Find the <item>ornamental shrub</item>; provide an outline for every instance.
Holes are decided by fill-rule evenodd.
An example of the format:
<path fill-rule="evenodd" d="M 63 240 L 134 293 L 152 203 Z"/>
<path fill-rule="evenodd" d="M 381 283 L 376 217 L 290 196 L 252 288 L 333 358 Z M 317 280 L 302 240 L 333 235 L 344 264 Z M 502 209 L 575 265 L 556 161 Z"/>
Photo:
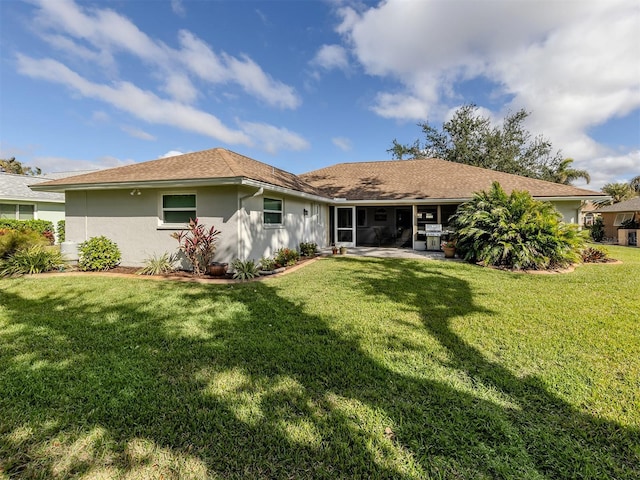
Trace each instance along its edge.
<path fill-rule="evenodd" d="M 597 247 L 585 247 L 581 252 L 581 258 L 583 263 L 605 263 L 610 261 L 609 256 L 609 252 L 605 248 Z"/>
<path fill-rule="evenodd" d="M 0 276 L 5 276 L 40 273 L 59 269 L 64 263 L 61 253 L 55 247 L 51 248 L 36 245 L 31 247 L 17 251 L 0 265 Z"/>
<path fill-rule="evenodd" d="M 602 217 L 596 217 L 594 222 L 590 229 L 590 234 L 592 239 L 596 242 L 601 242 L 604 238 L 605 234 L 604 223 Z"/>
<path fill-rule="evenodd" d="M 49 244 L 49 241 L 40 233 L 30 230 L 0 229 L 0 258 L 7 258 L 13 255 L 15 252 L 28 249 L 35 246 L 43 246 Z"/>
<path fill-rule="evenodd" d="M 567 224 L 561 221 L 561 216 L 551 203 L 537 201 L 526 191 L 514 191 L 508 196 L 498 182 L 494 182 L 489 191 L 476 193 L 472 199 L 459 207 L 453 219 L 453 223 L 456 233 L 458 250 L 466 261 L 475 262 L 518 270 L 523 269 L 548 269 L 562 267 L 580 260 L 580 253 L 584 245 L 584 235 L 578 231 L 577 225 Z"/>
<path fill-rule="evenodd" d="M 58 241 L 61 243 L 65 241 L 65 229 L 66 225 L 65 220 L 61 220 L 57 222 L 57 231 Z"/>
<path fill-rule="evenodd" d="M 300 255 L 297 250 L 284 247 L 279 249 L 275 254 L 274 259 L 277 265 L 281 267 L 295 265 L 299 261 Z"/>
<path fill-rule="evenodd" d="M 41 220 L 26 220 L 4 219 L 0 219 L 0 229 L 6 228 L 21 231 L 34 231 L 44 236 L 46 232 L 54 233 L 54 226 L 51 221 Z"/>
<path fill-rule="evenodd" d="M 198 275 L 204 274 L 208 265 L 212 262 L 216 248 L 217 236 L 221 233 L 212 226 L 208 229 L 196 219 L 191 219 L 186 230 L 175 232 L 170 236 L 179 242 L 179 248 L 185 255 L 192 265 L 194 273 Z"/>
<path fill-rule="evenodd" d="M 101 271 L 108 270 L 117 266 L 120 262 L 121 258 L 121 254 L 119 249 L 115 242 L 103 236 L 93 237 L 86 241 L 79 244 L 79 257 L 78 266 L 80 270 L 87 271 Z"/>
<path fill-rule="evenodd" d="M 244 261 L 237 259 L 232 262 L 231 266 L 234 269 L 233 278 L 239 280 L 243 282 L 254 278 L 259 275 L 259 269 L 257 265 L 254 260 L 248 260 Z"/>
<path fill-rule="evenodd" d="M 315 256 L 317 249 L 317 244 L 315 243 L 309 243 L 301 242 L 299 245 L 300 250 L 300 254 L 303 256 L 311 257 Z"/>

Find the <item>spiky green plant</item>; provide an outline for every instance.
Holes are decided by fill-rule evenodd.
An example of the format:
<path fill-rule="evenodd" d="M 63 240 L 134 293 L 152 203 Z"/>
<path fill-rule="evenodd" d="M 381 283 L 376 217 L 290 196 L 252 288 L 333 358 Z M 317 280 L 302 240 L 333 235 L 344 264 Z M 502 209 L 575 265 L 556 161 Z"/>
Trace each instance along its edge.
<path fill-rule="evenodd" d="M 171 255 L 167 252 L 165 252 L 159 256 L 155 254 L 145 260 L 145 266 L 136 272 L 138 275 L 159 275 L 174 272 L 176 259 L 174 255 Z"/>
<path fill-rule="evenodd" d="M 256 277 L 259 275 L 259 268 L 254 260 L 249 260 L 243 261 L 239 259 L 235 259 L 231 264 L 233 269 L 234 269 L 233 278 L 242 281 L 247 281 Z"/>
<path fill-rule="evenodd" d="M 472 199 L 459 207 L 453 221 L 457 232 L 457 249 L 466 261 L 475 262 L 519 270 L 526 269 L 545 269 L 562 267 L 580 260 L 580 252 L 584 244 L 584 237 L 575 225 L 567 224 L 561 221 L 561 216 L 551 203 L 536 201 L 527 191 L 514 191 L 508 196 L 498 182 L 494 182 L 489 191 L 476 193 Z"/>
<path fill-rule="evenodd" d="M 44 247 L 40 245 L 36 245 L 26 249 L 22 249 L 17 251 L 6 260 L 2 261 L 0 265 L 0 277 L 16 275 L 40 273 L 55 270 L 64 265 L 64 261 L 58 249 Z"/>

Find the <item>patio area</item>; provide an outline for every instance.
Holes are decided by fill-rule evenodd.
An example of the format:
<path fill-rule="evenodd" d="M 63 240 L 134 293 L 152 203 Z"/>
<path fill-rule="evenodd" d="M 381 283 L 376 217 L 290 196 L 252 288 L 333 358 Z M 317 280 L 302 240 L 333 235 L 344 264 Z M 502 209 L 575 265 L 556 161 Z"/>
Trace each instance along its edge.
<path fill-rule="evenodd" d="M 383 258 L 427 259 L 444 259 L 444 252 L 438 251 L 415 250 L 403 248 L 368 247 L 348 247 L 346 255 Z M 321 254 L 330 256 L 332 255 L 332 251 L 330 247 L 321 250 Z M 456 258 L 451 260 L 461 261 L 460 259 Z"/>

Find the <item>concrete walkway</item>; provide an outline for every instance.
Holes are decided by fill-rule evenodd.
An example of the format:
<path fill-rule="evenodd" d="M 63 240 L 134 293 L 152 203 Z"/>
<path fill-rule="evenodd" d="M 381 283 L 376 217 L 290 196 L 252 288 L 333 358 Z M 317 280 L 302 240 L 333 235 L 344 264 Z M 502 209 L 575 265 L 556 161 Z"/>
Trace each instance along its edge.
<path fill-rule="evenodd" d="M 384 258 L 395 258 L 418 259 L 444 259 L 444 253 L 441 251 L 421 251 L 403 248 L 362 247 L 351 247 L 347 249 L 347 255 Z M 331 247 L 326 249 L 322 249 L 322 254 L 327 255 L 332 255 Z"/>

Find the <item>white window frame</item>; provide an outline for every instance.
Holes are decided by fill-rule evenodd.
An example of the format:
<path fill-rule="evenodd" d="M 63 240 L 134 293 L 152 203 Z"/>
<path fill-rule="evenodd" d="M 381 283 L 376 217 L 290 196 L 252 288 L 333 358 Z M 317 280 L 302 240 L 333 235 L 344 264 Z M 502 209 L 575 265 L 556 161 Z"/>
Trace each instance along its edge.
<path fill-rule="evenodd" d="M 159 219 L 158 217 L 159 227 L 172 228 L 184 228 L 188 226 L 188 222 L 178 223 L 165 222 L 165 211 L 179 211 L 192 210 L 189 208 L 164 208 L 164 197 L 169 196 L 194 196 L 195 204 L 193 208 L 194 214 L 194 220 L 198 217 L 197 208 L 198 206 L 197 193 L 192 191 L 188 191 L 186 192 L 161 192 L 159 196 Z"/>
<path fill-rule="evenodd" d="M 0 202 L 0 204 L 5 205 L 11 205 L 15 207 L 14 212 L 13 220 L 20 220 L 20 207 L 25 206 L 33 207 L 33 218 L 31 218 L 35 220 L 38 219 L 37 212 L 37 206 L 36 204 L 26 203 L 10 203 Z M 29 220 L 31 219 L 26 219 Z"/>
<path fill-rule="evenodd" d="M 283 199 L 278 197 L 263 197 L 263 213 L 262 218 L 264 227 L 273 228 L 282 227 L 284 224 L 284 209 L 285 207 Z M 270 223 L 265 220 L 265 213 L 274 213 L 280 215 L 280 223 Z M 281 210 L 265 209 L 265 202 L 267 200 L 280 202 Z"/>
<path fill-rule="evenodd" d="M 635 216 L 633 212 L 627 212 L 623 213 L 617 213 L 614 221 L 613 226 L 621 226 L 624 222 L 628 220 L 632 220 Z"/>

